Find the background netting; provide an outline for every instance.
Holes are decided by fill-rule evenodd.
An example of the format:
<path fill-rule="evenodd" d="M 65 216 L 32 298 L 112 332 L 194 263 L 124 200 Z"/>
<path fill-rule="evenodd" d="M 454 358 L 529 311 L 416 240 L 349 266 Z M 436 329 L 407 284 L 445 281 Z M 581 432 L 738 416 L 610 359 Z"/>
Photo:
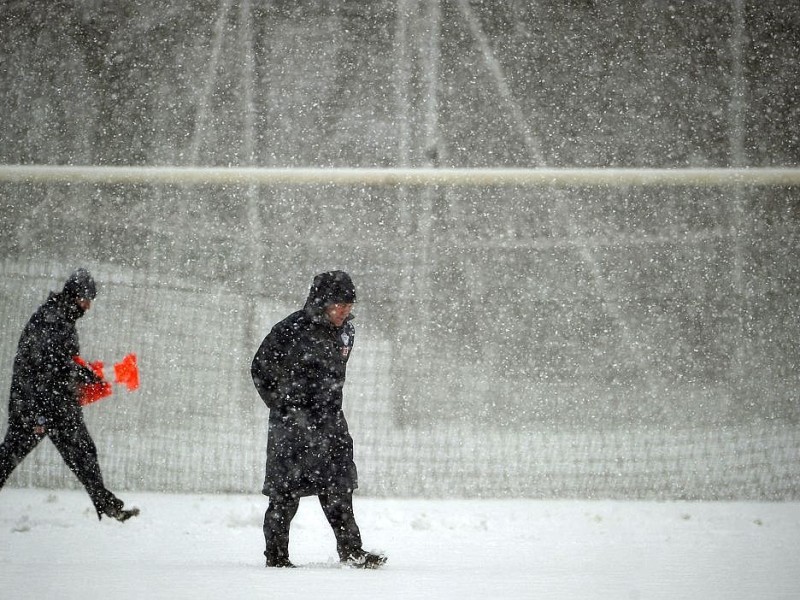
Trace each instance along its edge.
<path fill-rule="evenodd" d="M 4 184 L 3 197 L 28 201 L 6 203 L 2 223 L 6 257 L 0 264 L 0 386 L 7 391 L 17 336 L 29 315 L 76 265 L 89 266 L 101 285 L 91 312 L 79 324 L 84 356 L 111 364 L 133 351 L 139 358 L 143 386 L 84 409 L 111 487 L 171 491 L 258 491 L 263 474 L 266 412 L 249 379 L 249 362 L 263 336 L 276 321 L 303 304 L 313 274 L 334 267 L 350 271 L 358 287 L 357 340 L 348 375 L 345 406 L 356 442 L 362 494 L 413 495 L 675 498 L 797 498 L 800 477 L 800 434 L 797 399 L 800 284 L 797 197 L 792 188 L 507 188 L 486 188 L 218 187 Z M 47 442 L 12 477 L 17 484 L 51 486 L 75 483 Z"/>
<path fill-rule="evenodd" d="M 172 181 L 0 180 L 0 394 L 7 394 L 15 345 L 27 317 L 76 266 L 87 266 L 102 285 L 95 307 L 79 324 L 85 356 L 112 364 L 131 351 L 139 356 L 143 386 L 85 409 L 111 489 L 259 492 L 262 483 L 266 412 L 248 379 L 248 364 L 260 340 L 277 320 L 302 305 L 314 274 L 333 268 L 349 270 L 358 286 L 357 337 L 345 395 L 365 495 L 669 498 L 800 498 L 800 226 L 799 184 L 741 184 L 582 185 L 309 185 L 294 180 L 272 185 L 233 185 L 176 176 Z M 683 169 L 795 167 L 800 166 L 800 10 L 785 0 L 710 2 L 587 2 L 583 0 L 328 0 L 321 2 L 226 0 L 120 0 L 113 2 L 0 2 L 0 164 L 72 166 L 450 169 L 507 168 Z M 12 477 L 15 485 L 76 485 L 47 441 Z"/>

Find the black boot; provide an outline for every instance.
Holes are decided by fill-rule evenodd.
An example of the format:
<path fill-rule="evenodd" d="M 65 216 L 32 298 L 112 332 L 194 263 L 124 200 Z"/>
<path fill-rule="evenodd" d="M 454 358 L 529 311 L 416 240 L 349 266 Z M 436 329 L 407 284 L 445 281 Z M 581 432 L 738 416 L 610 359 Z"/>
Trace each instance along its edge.
<path fill-rule="evenodd" d="M 365 551 L 362 549 L 358 549 L 340 556 L 341 563 L 352 568 L 369 569 L 375 569 L 379 568 L 385 564 L 387 560 L 387 556 L 380 554 L 376 554 Z"/>
<path fill-rule="evenodd" d="M 136 507 L 130 509 L 126 509 L 114 507 L 110 509 L 108 507 L 105 511 L 106 516 L 116 519 L 120 522 L 124 522 L 131 518 L 140 514 L 140 510 Z"/>
<path fill-rule="evenodd" d="M 264 553 L 266 557 L 266 567 L 283 568 L 295 568 L 295 566 L 289 559 L 287 554 L 275 551 L 265 551 Z"/>
<path fill-rule="evenodd" d="M 100 520 L 103 515 L 117 520 L 121 522 L 125 522 L 133 516 L 137 516 L 140 512 L 139 508 L 123 509 L 124 504 L 122 500 L 112 496 L 101 506 L 97 507 L 98 517 Z"/>

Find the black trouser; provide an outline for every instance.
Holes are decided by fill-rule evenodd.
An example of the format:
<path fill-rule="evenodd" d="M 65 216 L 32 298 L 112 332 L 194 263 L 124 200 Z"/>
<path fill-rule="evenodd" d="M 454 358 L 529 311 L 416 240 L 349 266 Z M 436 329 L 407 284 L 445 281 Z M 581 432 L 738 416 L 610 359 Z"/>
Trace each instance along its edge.
<path fill-rule="evenodd" d="M 330 493 L 317 495 L 326 518 L 333 530 L 337 543 L 337 552 L 340 558 L 344 559 L 362 546 L 360 531 L 355 521 L 352 500 L 352 493 Z M 270 496 L 270 501 L 265 515 L 263 528 L 266 545 L 265 555 L 272 560 L 288 558 L 289 535 L 290 524 L 298 509 L 300 497 L 290 494 L 279 496 Z"/>
<path fill-rule="evenodd" d="M 37 430 L 32 419 L 28 419 L 12 414 L 9 418 L 8 427 L 4 441 L 0 445 L 0 488 L 2 488 L 10 474 L 47 434 L 67 465 L 86 489 L 100 517 L 107 507 L 114 502 L 121 503 L 111 492 L 105 488 L 98 460 L 96 447 L 81 416 L 72 417 L 57 425 L 47 427 L 45 431 Z"/>

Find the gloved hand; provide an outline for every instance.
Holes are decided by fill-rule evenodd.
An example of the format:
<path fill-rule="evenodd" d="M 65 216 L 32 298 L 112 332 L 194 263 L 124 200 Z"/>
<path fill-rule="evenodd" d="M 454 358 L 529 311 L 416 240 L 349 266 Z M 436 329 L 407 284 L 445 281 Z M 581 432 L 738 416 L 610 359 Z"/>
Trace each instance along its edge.
<path fill-rule="evenodd" d="M 78 392 L 78 402 L 81 407 L 111 395 L 112 391 L 111 384 L 104 379 L 103 369 L 104 365 L 102 361 L 97 361 L 87 364 L 85 360 L 78 356 L 72 358 L 78 365 L 82 366 L 91 371 L 96 378 L 94 382 L 90 383 L 80 384 Z"/>

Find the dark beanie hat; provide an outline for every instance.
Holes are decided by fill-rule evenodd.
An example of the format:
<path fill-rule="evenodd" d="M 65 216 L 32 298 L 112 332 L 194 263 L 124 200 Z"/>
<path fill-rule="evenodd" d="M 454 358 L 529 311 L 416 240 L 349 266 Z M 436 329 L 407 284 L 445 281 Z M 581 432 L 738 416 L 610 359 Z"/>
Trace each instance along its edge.
<path fill-rule="evenodd" d="M 93 301 L 97 294 L 97 289 L 95 281 L 89 272 L 86 269 L 80 268 L 72 273 L 65 283 L 63 290 L 63 294 L 73 298 L 85 298 Z"/>
<path fill-rule="evenodd" d="M 343 303 L 351 304 L 356 302 L 356 293 L 354 285 L 349 275 L 343 271 L 329 271 L 318 275 L 314 278 L 306 304 L 306 306 L 317 309 L 322 309 L 332 304 Z"/>

